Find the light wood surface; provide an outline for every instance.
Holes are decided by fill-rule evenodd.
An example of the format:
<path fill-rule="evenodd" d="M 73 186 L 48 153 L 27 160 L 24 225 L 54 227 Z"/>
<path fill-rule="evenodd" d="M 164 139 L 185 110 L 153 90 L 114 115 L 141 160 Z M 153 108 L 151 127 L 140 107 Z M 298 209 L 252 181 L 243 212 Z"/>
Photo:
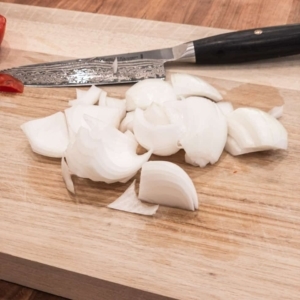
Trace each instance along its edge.
<path fill-rule="evenodd" d="M 285 101 L 285 111 L 282 121 L 289 133 L 289 150 L 247 155 L 236 159 L 225 153 L 218 164 L 202 169 L 186 166 L 182 152 L 169 159 L 184 167 L 196 184 L 200 202 L 200 210 L 194 213 L 173 209 L 161 208 L 155 217 L 149 218 L 108 210 L 105 206 L 123 192 L 128 185 L 115 184 L 110 186 L 79 179 L 75 181 L 78 196 L 72 198 L 66 191 L 60 173 L 59 161 L 42 157 L 32 153 L 19 127 L 24 122 L 33 118 L 45 116 L 67 107 L 67 101 L 74 96 L 74 89 L 40 89 L 26 88 L 24 94 L 15 96 L 4 94 L 0 96 L 0 278 L 55 294 L 76 299 L 161 299 L 158 295 L 182 299 L 299 299 L 300 252 L 299 181 L 300 112 L 299 57 L 292 57 L 287 59 L 227 67 L 201 67 L 178 64 L 168 64 L 166 72 L 187 72 L 199 75 L 217 87 L 235 106 L 252 105 L 266 110 Z M 224 31 L 216 29 L 109 16 L 22 6 L 0 3 L 0 12 L 8 17 L 8 31 L 0 54 L 1 68 L 15 66 L 25 63 L 54 60 L 64 58 L 90 56 L 165 47 Z M 127 86 L 106 87 L 109 94 L 122 96 Z"/>

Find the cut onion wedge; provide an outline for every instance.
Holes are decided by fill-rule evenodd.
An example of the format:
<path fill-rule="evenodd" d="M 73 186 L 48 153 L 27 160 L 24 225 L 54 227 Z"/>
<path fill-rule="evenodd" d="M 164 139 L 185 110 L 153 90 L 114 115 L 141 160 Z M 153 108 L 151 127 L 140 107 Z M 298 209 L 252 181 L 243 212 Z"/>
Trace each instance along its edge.
<path fill-rule="evenodd" d="M 25 134 L 28 140 L 33 151 L 38 154 L 50 157 L 58 158 L 62 157 L 68 145 L 69 141 L 69 137 L 68 130 L 65 117 L 61 111 L 52 115 L 42 118 L 29 121 L 21 125 L 21 128 Z"/>
<path fill-rule="evenodd" d="M 194 96 L 200 96 L 208 98 L 216 102 L 221 101 L 223 98 L 219 91 L 205 81 L 196 76 L 191 75 L 182 73 L 173 73 L 171 76 L 171 82 L 176 94 L 178 98 Z"/>
<path fill-rule="evenodd" d="M 176 124 L 154 125 L 147 121 L 144 114 L 144 111 L 138 108 L 135 111 L 133 127 L 133 131 L 136 138 L 139 143 L 143 147 L 148 150 L 152 149 L 154 154 L 164 156 L 172 155 L 180 150 L 178 146 L 178 141 L 181 135 L 181 125 Z"/>
<path fill-rule="evenodd" d="M 65 110 L 65 113 L 71 139 L 73 139 L 80 127 L 89 128 L 84 117 L 85 116 L 91 117 L 103 123 L 103 125 L 108 125 L 113 127 L 118 128 L 120 123 L 120 113 L 119 109 L 115 108 L 98 106 L 92 105 L 79 105 L 79 104 Z"/>
<path fill-rule="evenodd" d="M 133 182 L 121 196 L 113 202 L 106 207 L 110 208 L 127 212 L 144 215 L 154 215 L 159 207 L 159 205 L 152 205 L 146 204 L 142 202 L 139 200 L 135 191 L 135 184 L 136 180 L 133 181 Z"/>
<path fill-rule="evenodd" d="M 208 163 L 213 164 L 218 161 L 224 149 L 227 138 L 227 125 L 226 118 L 217 105 L 217 104 L 205 98 L 197 97 L 191 97 L 184 100 L 185 105 L 184 114 L 184 121 L 186 128 L 185 133 L 179 142 L 186 153 L 186 162 L 195 166 L 205 167 Z"/>
<path fill-rule="evenodd" d="M 173 163 L 165 161 L 149 161 L 142 166 L 139 194 L 138 198 L 144 201 L 156 204 L 189 210 L 193 211 L 198 208 L 198 196 L 194 185 L 191 179 L 183 169 L 177 165 Z"/>
<path fill-rule="evenodd" d="M 167 82 L 160 79 L 146 79 L 135 84 L 130 88 L 126 92 L 126 105 L 127 111 L 131 111 L 137 108 L 145 109 L 150 106 L 153 102 L 159 104 L 161 104 L 166 101 L 176 100 L 176 95 L 171 85 Z"/>
<path fill-rule="evenodd" d="M 69 168 L 66 162 L 64 157 L 62 157 L 61 164 L 62 178 L 63 176 L 64 181 L 68 191 L 74 194 L 75 194 L 75 191 L 73 182 L 71 176 L 71 172 L 70 174 Z"/>
<path fill-rule="evenodd" d="M 234 155 L 239 155 L 247 153 L 268 150 L 275 150 L 279 149 L 286 150 L 288 145 L 288 136 L 286 131 L 282 124 L 275 118 L 269 114 L 261 110 L 254 108 L 238 108 L 228 116 L 228 137 L 225 150 Z"/>
<path fill-rule="evenodd" d="M 132 137 L 127 134 L 124 134 L 112 127 L 107 127 L 102 129 L 97 126 L 91 129 L 80 128 L 76 136 L 76 139 L 70 143 L 65 153 L 69 168 L 71 173 L 80 177 L 88 178 L 94 181 L 102 181 L 108 183 L 121 182 L 125 182 L 132 178 L 142 166 L 150 157 L 153 151 L 149 151 L 142 155 L 137 155 L 136 152 L 137 143 Z"/>
<path fill-rule="evenodd" d="M 92 105 L 98 102 L 100 94 L 102 90 L 94 85 L 92 85 L 89 90 L 84 93 L 79 92 L 81 95 L 81 97 L 74 100 L 69 101 L 69 105 L 72 106 L 80 104 L 81 105 Z M 77 91 L 77 93 L 77 98 L 79 95 Z"/>

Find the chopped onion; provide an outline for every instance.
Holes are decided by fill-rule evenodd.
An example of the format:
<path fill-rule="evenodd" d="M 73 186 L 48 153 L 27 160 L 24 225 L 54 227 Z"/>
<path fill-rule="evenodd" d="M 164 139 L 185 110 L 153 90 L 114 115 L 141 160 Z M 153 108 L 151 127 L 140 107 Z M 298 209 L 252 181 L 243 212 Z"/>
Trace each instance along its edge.
<path fill-rule="evenodd" d="M 150 123 L 154 125 L 163 125 L 170 124 L 170 122 L 167 115 L 166 114 L 163 107 L 161 105 L 154 103 L 153 103 L 145 110 L 144 115 L 145 119 Z"/>
<path fill-rule="evenodd" d="M 159 205 L 152 205 L 146 204 L 140 201 L 137 197 L 135 190 L 135 184 L 136 180 L 133 181 L 133 182 L 125 192 L 117 199 L 112 203 L 108 205 L 108 208 L 110 208 L 123 211 L 128 212 L 144 215 L 154 215 L 159 207 Z"/>
<path fill-rule="evenodd" d="M 120 123 L 120 111 L 116 108 L 106 107 L 91 105 L 78 105 L 65 109 L 65 113 L 71 139 L 73 139 L 75 135 L 78 131 L 80 127 L 89 128 L 88 124 L 86 122 L 87 116 L 91 117 L 101 122 L 105 125 L 114 126 L 112 127 L 118 128 Z"/>
<path fill-rule="evenodd" d="M 258 151 L 282 149 L 287 149 L 288 139 L 287 132 L 281 123 L 275 118 L 269 114 L 261 110 L 254 108 L 238 108 L 228 116 L 228 137 L 225 150 L 234 155 L 238 155 Z"/>
<path fill-rule="evenodd" d="M 219 101 L 221 102 L 216 103 L 222 112 L 225 116 L 229 115 L 234 109 L 231 103 L 232 102 L 223 101 Z"/>
<path fill-rule="evenodd" d="M 212 86 L 205 81 L 196 76 L 191 75 L 182 73 L 175 73 L 171 75 L 171 82 L 178 98 L 179 97 L 200 96 L 208 98 L 216 102 L 222 100 L 222 95 Z"/>
<path fill-rule="evenodd" d="M 186 132 L 180 140 L 179 142 L 186 153 L 186 162 L 197 166 L 204 167 L 209 163 L 213 164 L 217 162 L 221 155 L 227 139 L 227 123 L 225 117 L 217 105 L 217 104 L 207 99 L 199 97 L 191 97 L 184 100 L 185 106 L 183 117 L 186 128 Z"/>
<path fill-rule="evenodd" d="M 92 129 L 80 128 L 74 140 L 69 145 L 65 153 L 69 168 L 72 174 L 95 181 L 102 181 L 108 183 L 119 182 L 125 182 L 132 178 L 146 161 L 150 158 L 152 151 L 149 151 L 142 155 L 136 155 L 136 149 L 137 143 L 132 137 L 122 133 L 113 127 L 107 127 L 103 129 L 96 126 Z"/>
<path fill-rule="evenodd" d="M 106 92 L 105 97 L 101 98 L 102 93 L 101 93 L 99 102 L 99 106 L 104 106 L 109 107 L 116 108 L 119 110 L 120 116 L 120 120 L 121 120 L 125 117 L 126 113 L 126 102 L 124 98 L 123 100 L 111 97 L 107 97 Z"/>
<path fill-rule="evenodd" d="M 146 79 L 135 84 L 126 91 L 126 103 L 127 111 L 131 111 L 137 108 L 145 109 L 150 106 L 153 102 L 159 104 L 161 104 L 166 101 L 176 100 L 176 95 L 172 87 L 169 83 L 164 81 L 160 79 Z"/>
<path fill-rule="evenodd" d="M 33 151 L 41 155 L 51 157 L 58 158 L 62 157 L 68 145 L 69 141 L 69 137 L 68 130 L 65 117 L 61 111 L 52 115 L 46 117 L 33 120 L 27 122 L 21 125 L 21 128 L 25 134 L 28 140 Z"/>
<path fill-rule="evenodd" d="M 88 91 L 84 90 L 76 88 L 76 99 L 79 99 L 83 97 L 87 92 Z"/>
<path fill-rule="evenodd" d="M 69 105 L 72 106 L 80 104 L 81 105 L 92 105 L 98 102 L 100 94 L 102 90 L 94 85 L 92 85 L 89 90 L 84 93 L 83 92 L 77 92 L 77 98 L 79 93 L 81 94 L 81 97 L 74 100 L 69 101 Z"/>
<path fill-rule="evenodd" d="M 149 161 L 142 166 L 139 194 L 138 198 L 144 201 L 165 206 L 175 207 L 193 211 L 198 208 L 198 196 L 194 185 L 191 179 L 183 169 L 177 165 L 173 163 L 165 161 Z"/>
<path fill-rule="evenodd" d="M 74 184 L 73 183 L 69 169 L 64 157 L 62 157 L 61 164 L 61 169 L 63 178 L 67 188 L 71 193 L 75 194 Z"/>
<path fill-rule="evenodd" d="M 274 117 L 274 118 L 278 119 L 282 117 L 283 113 L 284 106 L 283 105 L 281 106 L 276 106 L 271 109 L 268 113 Z"/>
<path fill-rule="evenodd" d="M 136 138 L 139 143 L 143 147 L 148 150 L 152 149 L 154 154 L 164 156 L 172 155 L 180 150 L 178 146 L 178 141 L 181 135 L 181 125 L 176 124 L 154 125 L 147 121 L 144 115 L 144 111 L 138 108 L 135 111 L 133 127 L 133 131 Z"/>
<path fill-rule="evenodd" d="M 132 111 L 131 112 L 127 112 L 126 116 L 125 117 L 122 121 L 120 125 L 120 128 L 119 128 L 121 132 L 125 132 L 125 131 L 129 130 L 133 132 L 133 128 L 134 114 L 136 112 Z"/>

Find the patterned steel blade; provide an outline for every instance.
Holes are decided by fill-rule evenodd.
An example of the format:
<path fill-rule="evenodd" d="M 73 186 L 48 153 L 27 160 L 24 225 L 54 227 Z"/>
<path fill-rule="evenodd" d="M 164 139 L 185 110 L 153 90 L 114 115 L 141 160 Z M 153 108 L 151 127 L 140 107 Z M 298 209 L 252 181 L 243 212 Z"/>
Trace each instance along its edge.
<path fill-rule="evenodd" d="M 125 60 L 118 60 L 114 68 L 113 64 L 116 58 L 114 56 L 104 60 L 103 58 L 99 57 L 94 58 L 80 59 L 61 62 L 30 65 L 1 71 L 2 73 L 6 73 L 11 75 L 23 82 L 27 86 L 49 87 L 72 86 L 81 86 L 100 85 L 115 84 L 135 82 L 145 79 L 152 78 L 165 78 L 164 60 L 156 59 L 132 59 L 124 57 Z"/>

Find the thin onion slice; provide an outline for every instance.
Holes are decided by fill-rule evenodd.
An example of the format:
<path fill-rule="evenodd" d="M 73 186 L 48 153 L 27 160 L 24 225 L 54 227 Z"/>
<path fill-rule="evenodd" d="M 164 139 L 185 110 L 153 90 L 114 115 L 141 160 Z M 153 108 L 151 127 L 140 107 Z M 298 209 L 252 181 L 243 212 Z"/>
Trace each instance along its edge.
<path fill-rule="evenodd" d="M 173 154 L 179 151 L 180 149 L 178 146 L 178 141 L 182 133 L 180 125 L 176 124 L 154 125 L 147 121 L 144 115 L 144 111 L 138 108 L 135 111 L 133 127 L 133 131 L 136 138 L 139 143 L 143 147 L 148 150 L 152 149 L 154 154 L 164 156 L 168 156 Z"/>
<path fill-rule="evenodd" d="M 135 184 L 136 180 L 133 181 L 133 182 L 121 196 L 113 202 L 106 207 L 110 208 L 123 211 L 128 212 L 144 215 L 154 215 L 159 207 L 159 205 L 152 205 L 146 204 L 140 201 L 137 196 L 135 190 Z"/>
<path fill-rule="evenodd" d="M 63 177 L 65 184 L 69 192 L 75 194 L 75 191 L 73 182 L 71 176 L 71 172 L 70 174 L 69 168 L 65 160 L 65 157 L 62 157 L 61 164 L 62 177 Z"/>
<path fill-rule="evenodd" d="M 69 105 L 72 106 L 80 104 L 81 105 L 92 105 L 98 102 L 99 97 L 102 90 L 94 85 L 92 85 L 89 89 L 89 90 L 84 93 L 82 92 L 77 92 L 77 98 L 79 95 L 78 93 L 82 94 L 81 95 L 81 97 L 74 100 L 69 101 Z"/>
<path fill-rule="evenodd" d="M 176 95 L 171 85 L 167 82 L 160 79 L 146 79 L 135 84 L 126 91 L 126 105 L 127 111 L 131 111 L 137 108 L 145 109 L 151 105 L 154 102 L 158 104 L 162 104 L 163 102 L 168 101 L 176 100 Z"/>
<path fill-rule="evenodd" d="M 287 150 L 288 138 L 286 130 L 278 120 L 269 114 L 261 110 L 254 108 L 238 108 L 228 116 L 228 137 L 225 150 L 234 155 L 238 155 L 253 152 L 268 150 L 274 150 L 278 149 Z"/>
<path fill-rule="evenodd" d="M 21 125 L 21 128 L 25 134 L 28 140 L 33 151 L 38 154 L 50 157 L 58 158 L 62 157 L 68 145 L 69 141 L 69 137 L 68 130 L 65 117 L 61 111 L 52 115 L 46 117 L 33 120 L 27 122 Z"/>
<path fill-rule="evenodd" d="M 178 98 L 185 97 L 196 96 L 200 96 L 208 98 L 216 102 L 221 101 L 223 98 L 219 91 L 205 81 L 200 78 L 196 76 L 191 75 L 182 73 L 173 73 L 171 76 L 171 82 L 176 94 Z"/>
<path fill-rule="evenodd" d="M 191 179 L 183 169 L 177 165 L 173 163 L 165 161 L 149 161 L 144 164 L 142 168 L 139 194 L 138 198 L 144 201 L 165 206 L 180 208 L 193 211 L 198 208 L 198 196 L 194 185 Z"/>

